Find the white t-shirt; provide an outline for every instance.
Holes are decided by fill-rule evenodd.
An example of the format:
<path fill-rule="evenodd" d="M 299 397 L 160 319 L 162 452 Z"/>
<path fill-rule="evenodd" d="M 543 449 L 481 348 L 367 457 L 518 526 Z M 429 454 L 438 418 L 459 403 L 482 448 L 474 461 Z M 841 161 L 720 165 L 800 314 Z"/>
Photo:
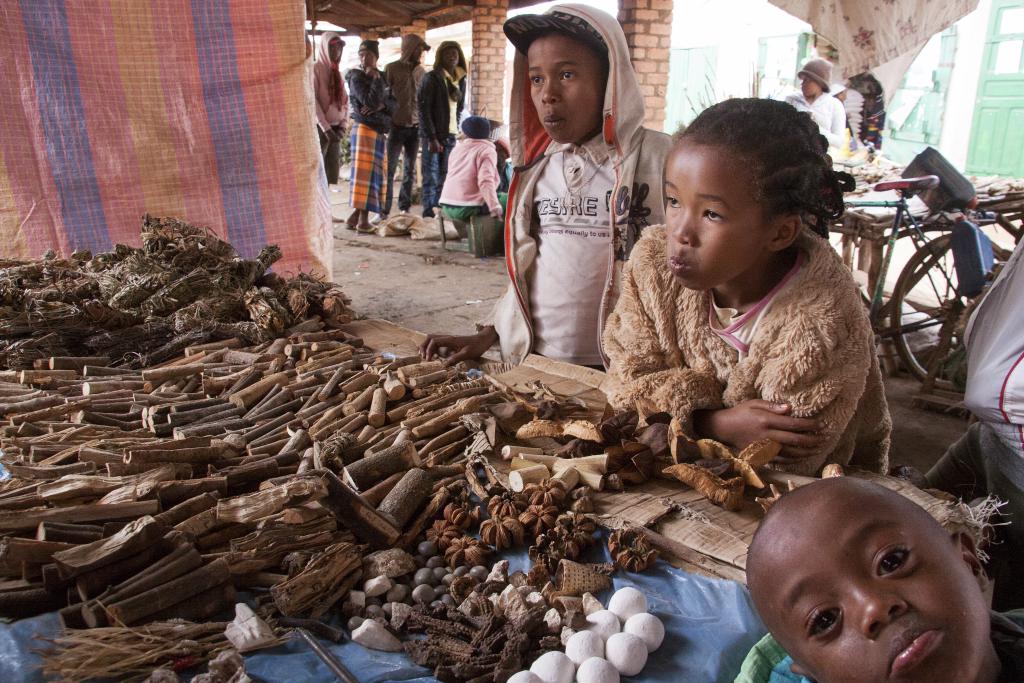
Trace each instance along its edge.
<path fill-rule="evenodd" d="M 812 118 L 817 124 L 821 132 L 826 138 L 831 146 L 840 147 L 844 144 L 844 133 L 846 126 L 846 110 L 841 102 L 828 93 L 821 93 L 811 104 L 807 101 L 802 93 L 799 92 L 786 97 L 786 102 L 790 104 L 799 110 L 809 112 Z"/>
<path fill-rule="evenodd" d="M 709 320 L 712 330 L 737 351 L 741 360 L 747 357 L 750 346 L 754 341 L 759 323 L 765 317 L 777 295 L 789 286 L 805 261 L 805 254 L 800 250 L 793 266 L 773 289 L 756 304 L 742 314 L 735 309 L 726 307 L 721 308 L 716 305 L 712 295 Z"/>
<path fill-rule="evenodd" d="M 968 376 L 964 402 L 968 409 L 979 418 L 996 426 L 1002 424 L 1006 429 L 996 431 L 1019 453 L 1024 455 L 1024 241 L 1021 241 L 969 321 L 965 335 L 968 354 Z"/>
<path fill-rule="evenodd" d="M 610 265 L 612 236 L 609 203 L 615 177 L 610 161 L 596 137 L 581 147 L 569 145 L 551 155 L 536 186 L 534 209 L 537 220 L 537 255 L 528 274 L 530 303 L 534 332 L 534 351 L 547 357 L 582 365 L 601 365 L 599 320 L 601 303 Z"/>

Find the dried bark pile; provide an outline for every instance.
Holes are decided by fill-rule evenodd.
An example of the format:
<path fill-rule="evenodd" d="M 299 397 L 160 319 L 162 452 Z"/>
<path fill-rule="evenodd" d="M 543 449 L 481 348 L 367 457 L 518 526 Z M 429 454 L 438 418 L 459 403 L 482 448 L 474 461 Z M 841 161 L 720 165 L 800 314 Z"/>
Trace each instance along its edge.
<path fill-rule="evenodd" d="M 0 616 L 18 618 L 57 609 L 67 628 L 131 626 L 172 618 L 206 621 L 234 601 L 236 588 L 268 590 L 270 611 L 291 616 L 325 614 L 360 578 L 362 557 L 369 549 L 411 545 L 447 501 L 445 485 L 464 474 L 464 464 L 452 464 L 472 438 L 459 417 L 483 408 L 497 392 L 488 383 L 413 357 L 382 356 L 364 347 L 361 340 L 312 318 L 293 326 L 275 339 L 251 345 L 243 335 L 185 346 L 172 358 L 145 368 L 112 365 L 104 358 L 76 356 L 48 357 L 31 369 L 0 371 L 0 458 L 12 477 L 0 484 Z"/>
<path fill-rule="evenodd" d="M 174 219 L 144 217 L 141 248 L 118 245 L 108 253 L 76 252 L 64 260 L 49 253 L 38 261 L 0 260 L 0 368 L 31 369 L 35 361 L 55 356 L 102 357 L 96 364 L 135 368 L 148 367 L 179 355 L 184 347 L 212 340 L 236 337 L 251 345 L 279 337 L 288 327 L 315 315 L 335 325 L 351 321 L 350 302 L 337 286 L 304 274 L 288 279 L 267 271 L 282 255 L 276 246 L 266 246 L 254 261 L 240 258 L 231 245 L 209 232 Z"/>

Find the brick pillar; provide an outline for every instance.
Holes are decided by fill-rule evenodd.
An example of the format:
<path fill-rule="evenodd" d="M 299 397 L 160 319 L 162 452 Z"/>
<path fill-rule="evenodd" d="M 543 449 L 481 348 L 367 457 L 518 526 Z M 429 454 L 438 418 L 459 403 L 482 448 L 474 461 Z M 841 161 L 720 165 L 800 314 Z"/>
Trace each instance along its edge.
<path fill-rule="evenodd" d="M 507 17 L 508 0 L 478 0 L 472 11 L 472 54 L 469 81 L 473 113 L 503 123 L 504 82 L 506 39 L 502 30 L 502 26 Z"/>
<path fill-rule="evenodd" d="M 405 35 L 412 34 L 418 35 L 425 40 L 428 23 L 426 19 L 418 19 L 413 21 L 411 25 L 400 27 L 400 34 L 403 38 Z"/>
<path fill-rule="evenodd" d="M 624 31 L 633 64 L 644 98 L 647 127 L 660 131 L 664 128 L 666 110 L 665 99 L 669 74 L 673 0 L 619 0 L 618 20 Z"/>

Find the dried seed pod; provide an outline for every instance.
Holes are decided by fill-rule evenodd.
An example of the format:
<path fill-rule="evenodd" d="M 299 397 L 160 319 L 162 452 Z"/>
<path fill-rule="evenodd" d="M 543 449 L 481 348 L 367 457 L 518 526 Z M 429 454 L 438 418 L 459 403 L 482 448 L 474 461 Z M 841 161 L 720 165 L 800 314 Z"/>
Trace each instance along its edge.
<path fill-rule="evenodd" d="M 745 461 L 755 468 L 763 466 L 767 464 L 777 456 L 781 449 L 781 444 L 769 439 L 764 439 L 753 442 L 748 445 L 738 454 L 738 458 Z"/>
<path fill-rule="evenodd" d="M 444 517 L 447 521 L 463 530 L 467 530 L 479 522 L 479 509 L 468 502 L 464 504 L 460 503 L 449 503 L 444 510 Z"/>
<path fill-rule="evenodd" d="M 564 446 L 554 452 L 554 455 L 561 458 L 577 458 L 599 453 L 601 449 L 600 445 L 593 442 L 577 439 L 573 439 Z"/>
<path fill-rule="evenodd" d="M 488 501 L 487 507 L 490 517 L 518 517 L 526 506 L 520 502 L 520 497 L 509 491 L 503 491 L 502 493 L 492 496 Z"/>
<path fill-rule="evenodd" d="M 566 489 L 561 483 L 555 480 L 549 480 L 544 482 L 529 484 L 525 487 L 522 493 L 522 497 L 528 505 L 554 506 L 561 507 L 566 497 Z"/>
<path fill-rule="evenodd" d="M 486 543 L 494 546 L 499 551 L 512 547 L 522 545 L 524 541 L 525 531 L 523 526 L 516 517 L 492 517 L 482 523 L 480 529 L 481 539 Z"/>
<path fill-rule="evenodd" d="M 582 539 L 568 532 L 563 528 L 557 527 L 536 538 L 535 544 L 529 548 L 529 558 L 539 565 L 544 565 L 550 573 L 554 573 L 562 559 L 577 559 L 587 543 Z"/>
<path fill-rule="evenodd" d="M 830 463 L 825 465 L 821 473 L 821 478 L 833 478 L 845 476 L 845 472 L 841 464 L 835 463 Z"/>
<path fill-rule="evenodd" d="M 559 513 L 558 508 L 553 506 L 531 505 L 519 516 L 519 521 L 523 524 L 527 531 L 531 536 L 536 537 L 541 535 L 546 531 L 554 526 Z"/>
<path fill-rule="evenodd" d="M 491 552 L 491 548 L 479 540 L 468 536 L 462 536 L 451 541 L 445 552 L 445 558 L 449 566 L 453 568 L 463 565 L 468 566 L 484 565 Z"/>
<path fill-rule="evenodd" d="M 544 586 L 551 581 L 552 571 L 543 563 L 538 563 L 532 567 L 527 576 L 527 580 L 530 585 L 539 588 Z"/>
<path fill-rule="evenodd" d="M 695 489 L 713 503 L 731 511 L 737 510 L 741 507 L 744 482 L 741 476 L 724 480 L 709 471 L 686 464 L 680 463 L 667 468 L 662 472 L 672 476 Z"/>
<path fill-rule="evenodd" d="M 461 604 L 474 590 L 479 584 L 478 580 L 468 574 L 463 576 L 455 578 L 449 587 L 449 593 L 457 604 Z"/>
<path fill-rule="evenodd" d="M 582 543 L 587 544 L 593 540 L 593 535 L 596 531 L 597 527 L 593 520 L 592 520 L 585 515 L 577 512 L 569 512 L 559 516 L 556 521 L 556 528 L 579 539 Z"/>
<path fill-rule="evenodd" d="M 594 511 L 594 505 L 592 496 L 587 495 L 574 500 L 571 506 L 571 510 L 578 513 L 589 513 Z"/>
<path fill-rule="evenodd" d="M 611 533 L 608 540 L 608 549 L 614 564 L 618 567 L 627 571 L 634 572 L 644 571 L 654 563 L 658 556 L 658 551 L 651 546 L 647 538 L 643 533 L 633 529 L 622 529 Z"/>
<path fill-rule="evenodd" d="M 426 532 L 426 537 L 428 541 L 434 542 L 441 551 L 445 551 L 452 541 L 462 536 L 464 532 L 459 528 L 445 519 L 439 519 L 434 521 L 432 525 Z"/>

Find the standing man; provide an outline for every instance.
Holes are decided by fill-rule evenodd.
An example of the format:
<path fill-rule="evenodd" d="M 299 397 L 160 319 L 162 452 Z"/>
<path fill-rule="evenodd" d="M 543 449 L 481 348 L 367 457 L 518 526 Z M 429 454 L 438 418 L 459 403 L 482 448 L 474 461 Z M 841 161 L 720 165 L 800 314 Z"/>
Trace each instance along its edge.
<path fill-rule="evenodd" d="M 418 123 L 416 100 L 417 89 L 426 72 L 421 63 L 423 52 L 432 49 L 420 35 L 408 34 L 403 37 L 400 59 L 388 64 L 384 69 L 385 80 L 397 101 L 397 108 L 392 117 L 392 124 L 387 143 L 387 193 L 382 218 L 386 218 L 391 210 L 393 195 L 393 183 L 400 153 L 404 152 L 403 177 L 398 203 L 399 210 L 406 213 L 412 205 L 412 192 L 415 181 L 415 163 L 417 155 Z"/>
<path fill-rule="evenodd" d="M 448 156 L 453 148 L 465 99 L 466 87 L 467 62 L 459 44 L 454 41 L 445 41 L 438 47 L 433 68 L 422 80 L 417 91 L 417 99 L 422 158 L 423 192 L 423 216 L 432 218 L 446 177 Z"/>
<path fill-rule="evenodd" d="M 317 127 L 328 185 L 337 185 L 341 158 L 341 140 L 344 135 L 348 117 L 348 98 L 339 68 L 344 42 L 335 32 L 325 32 L 321 37 L 314 64 L 314 90 Z"/>

